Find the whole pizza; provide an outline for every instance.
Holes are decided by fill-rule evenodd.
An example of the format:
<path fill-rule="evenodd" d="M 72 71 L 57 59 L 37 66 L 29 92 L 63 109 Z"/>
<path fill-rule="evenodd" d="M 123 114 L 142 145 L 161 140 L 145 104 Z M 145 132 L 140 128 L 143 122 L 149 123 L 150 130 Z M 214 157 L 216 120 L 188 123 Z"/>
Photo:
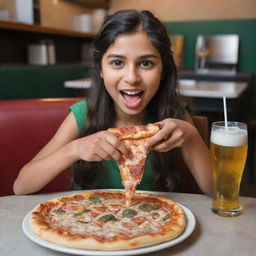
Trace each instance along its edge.
<path fill-rule="evenodd" d="M 186 216 L 181 206 L 171 200 L 164 197 L 150 194 L 138 193 L 133 196 L 130 206 L 126 208 L 126 197 L 124 192 L 120 191 L 99 190 L 75 194 L 50 200 L 39 205 L 34 208 L 31 215 L 30 225 L 32 229 L 37 235 L 43 239 L 63 246 L 82 249 L 95 250 L 123 250 L 139 248 L 157 244 L 174 239 L 184 232 L 186 225 Z"/>

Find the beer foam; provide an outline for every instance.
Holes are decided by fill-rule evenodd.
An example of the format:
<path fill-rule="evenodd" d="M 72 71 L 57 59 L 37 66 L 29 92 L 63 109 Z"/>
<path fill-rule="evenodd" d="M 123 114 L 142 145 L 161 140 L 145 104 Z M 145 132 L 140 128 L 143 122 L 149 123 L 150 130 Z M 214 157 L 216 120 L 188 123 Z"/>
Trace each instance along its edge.
<path fill-rule="evenodd" d="M 248 131 L 237 128 L 228 128 L 227 130 L 223 128 L 224 129 L 220 128 L 211 133 L 211 142 L 218 145 L 225 146 L 235 147 L 240 146 L 247 144 L 247 132 Z"/>

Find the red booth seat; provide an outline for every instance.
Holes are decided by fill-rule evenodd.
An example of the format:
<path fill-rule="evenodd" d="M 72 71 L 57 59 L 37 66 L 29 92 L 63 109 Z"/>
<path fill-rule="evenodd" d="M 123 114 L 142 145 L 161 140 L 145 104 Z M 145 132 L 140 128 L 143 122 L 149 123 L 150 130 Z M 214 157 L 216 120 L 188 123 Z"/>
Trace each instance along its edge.
<path fill-rule="evenodd" d="M 0 101 L 0 196 L 13 195 L 13 183 L 23 165 L 32 159 L 35 155 L 50 139 L 54 134 L 61 123 L 67 115 L 69 106 L 70 106 L 79 100 L 79 98 L 47 98 L 43 99 L 15 100 L 4 100 Z M 58 176 L 39 192 L 49 192 L 64 191 L 70 189 L 70 172 L 67 170 Z"/>

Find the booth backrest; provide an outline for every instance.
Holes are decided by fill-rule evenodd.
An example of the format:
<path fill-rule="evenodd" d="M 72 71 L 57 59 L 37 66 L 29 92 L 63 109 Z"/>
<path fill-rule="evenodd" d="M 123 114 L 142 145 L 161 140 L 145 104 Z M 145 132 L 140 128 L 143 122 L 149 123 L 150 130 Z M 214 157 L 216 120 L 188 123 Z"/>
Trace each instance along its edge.
<path fill-rule="evenodd" d="M 4 100 L 0 101 L 0 196 L 10 195 L 13 194 L 13 183 L 21 167 L 33 158 L 38 151 L 47 143 L 54 134 L 61 123 L 67 115 L 69 106 L 70 106 L 79 100 L 79 98 L 45 98 L 43 99 L 15 100 Z M 53 192 L 67 190 L 69 189 L 70 179 L 70 174 L 68 170 L 57 177 L 44 188 L 40 192 Z"/>
<path fill-rule="evenodd" d="M 30 161 L 37 153 L 50 139 L 54 134 L 63 120 L 68 113 L 68 107 L 81 99 L 79 98 L 47 98 L 43 99 L 15 100 L 6 100 L 0 101 L 0 196 L 4 196 L 13 194 L 13 183 L 23 165 Z M 40 191 L 40 193 L 70 190 L 71 173 L 67 170 L 58 176 Z M 189 187 L 187 192 L 200 193 L 198 186 L 182 160 L 181 158 L 179 162 L 182 175 Z M 193 120 L 202 137 L 208 145 L 209 142 L 208 122 L 206 117 L 194 116 Z"/>

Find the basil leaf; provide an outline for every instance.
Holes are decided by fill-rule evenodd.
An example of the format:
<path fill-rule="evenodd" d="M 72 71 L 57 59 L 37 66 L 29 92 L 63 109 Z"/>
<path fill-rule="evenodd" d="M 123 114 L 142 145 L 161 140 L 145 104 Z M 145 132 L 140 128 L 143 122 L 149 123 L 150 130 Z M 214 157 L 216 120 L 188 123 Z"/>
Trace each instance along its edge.
<path fill-rule="evenodd" d="M 136 214 L 137 216 L 137 212 L 135 210 L 129 209 L 125 209 L 124 211 L 123 209 L 122 216 L 124 217 L 131 218 L 135 216 Z"/>
<path fill-rule="evenodd" d="M 77 213 L 72 214 L 74 215 L 72 216 L 75 217 L 83 215 L 85 212 L 86 211 L 81 211 Z"/>
<path fill-rule="evenodd" d="M 76 222 L 84 224 L 88 224 L 90 222 L 79 220 Z"/>
<path fill-rule="evenodd" d="M 152 228 L 148 226 L 146 226 L 145 229 L 146 230 L 150 232 L 154 232 L 156 231 Z"/>
<path fill-rule="evenodd" d="M 140 204 L 139 209 L 146 212 L 149 212 L 153 210 L 156 210 L 160 208 L 160 205 L 150 204 L 146 204 L 146 203 L 141 205 Z"/>
<path fill-rule="evenodd" d="M 150 213 L 153 215 L 151 216 L 157 216 L 158 218 L 159 214 L 160 213 L 154 212 Z"/>
<path fill-rule="evenodd" d="M 89 196 L 89 200 L 94 203 L 100 203 L 102 200 L 98 197 L 91 196 L 90 198 Z"/>
<path fill-rule="evenodd" d="M 100 221 L 105 222 L 112 220 L 115 221 L 117 221 L 117 218 L 112 214 L 107 214 L 105 215 L 104 215 L 97 219 Z"/>
<path fill-rule="evenodd" d="M 52 212 L 59 214 L 64 214 L 66 211 L 62 209 L 57 209 Z"/>
<path fill-rule="evenodd" d="M 162 219 L 162 221 L 165 221 L 171 218 L 171 215 L 170 214 L 166 214 Z"/>
<path fill-rule="evenodd" d="M 156 210 L 160 208 L 160 205 L 152 204 L 153 211 L 154 210 Z"/>

